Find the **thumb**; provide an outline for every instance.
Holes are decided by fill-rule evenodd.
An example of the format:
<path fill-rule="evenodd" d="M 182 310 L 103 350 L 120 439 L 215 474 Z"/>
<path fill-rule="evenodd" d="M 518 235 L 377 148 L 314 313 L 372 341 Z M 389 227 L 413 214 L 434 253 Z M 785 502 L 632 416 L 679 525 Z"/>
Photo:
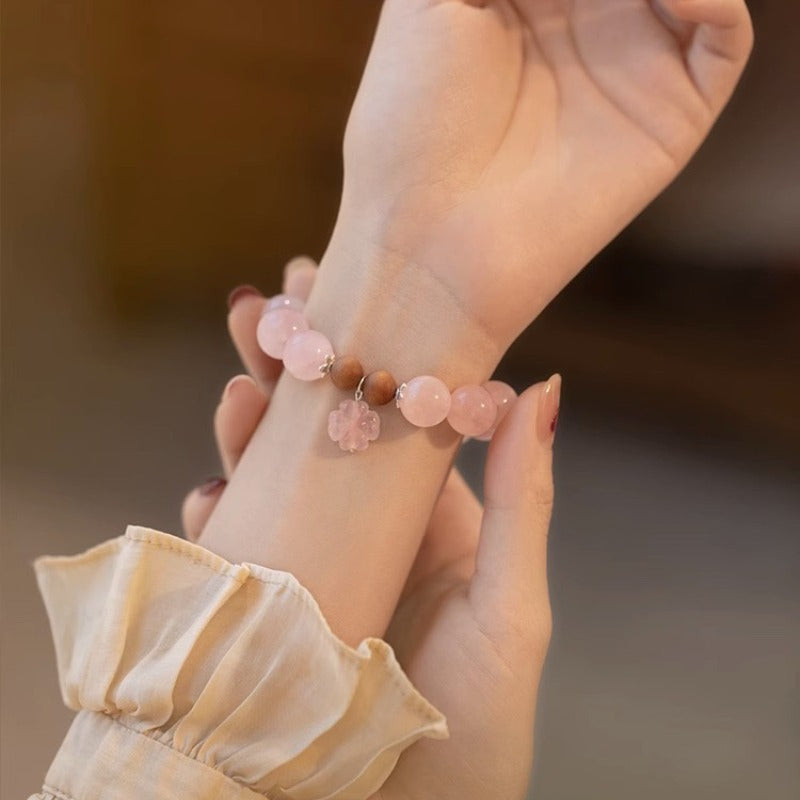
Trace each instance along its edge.
<path fill-rule="evenodd" d="M 547 586 L 547 537 L 553 503 L 552 446 L 560 399 L 561 377 L 555 374 L 546 382 L 537 384 L 522 393 L 494 435 L 488 453 L 484 479 L 484 511 L 474 573 L 469 590 L 469 599 L 482 630 L 499 642 L 508 635 L 543 636 L 547 641 L 550 630 L 550 611 Z"/>

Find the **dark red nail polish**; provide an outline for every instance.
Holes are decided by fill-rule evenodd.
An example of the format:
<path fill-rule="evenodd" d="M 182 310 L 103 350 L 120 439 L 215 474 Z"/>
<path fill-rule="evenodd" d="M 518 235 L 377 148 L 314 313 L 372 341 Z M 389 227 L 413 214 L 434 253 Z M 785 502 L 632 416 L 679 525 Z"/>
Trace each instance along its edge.
<path fill-rule="evenodd" d="M 556 373 L 549 379 L 540 393 L 536 419 L 536 424 L 539 441 L 544 445 L 552 445 L 553 438 L 559 414 L 561 389 L 562 380 L 560 375 Z"/>
<path fill-rule="evenodd" d="M 234 288 L 229 294 L 227 300 L 228 308 L 232 309 L 239 300 L 246 296 L 262 296 L 260 291 L 252 285 L 241 285 Z"/>
<path fill-rule="evenodd" d="M 199 486 L 198 490 L 201 495 L 206 496 L 212 495 L 226 486 L 227 482 L 224 478 L 216 476 L 208 479 Z"/>

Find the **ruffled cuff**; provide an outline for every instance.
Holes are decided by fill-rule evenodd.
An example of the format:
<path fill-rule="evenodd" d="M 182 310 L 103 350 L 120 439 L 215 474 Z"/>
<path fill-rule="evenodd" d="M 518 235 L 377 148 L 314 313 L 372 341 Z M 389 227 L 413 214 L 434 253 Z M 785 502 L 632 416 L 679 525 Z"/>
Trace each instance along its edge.
<path fill-rule="evenodd" d="M 354 650 L 334 635 L 311 594 L 291 574 L 251 564 L 234 565 L 200 547 L 167 534 L 131 526 L 124 535 L 74 557 L 42 557 L 34 564 L 53 632 L 62 695 L 68 707 L 81 711 L 48 774 L 46 791 L 79 800 L 143 797 L 218 798 L 291 798 L 295 800 L 365 799 L 382 785 L 403 750 L 421 737 L 447 738 L 446 720 L 410 683 L 385 641 L 368 637 Z"/>

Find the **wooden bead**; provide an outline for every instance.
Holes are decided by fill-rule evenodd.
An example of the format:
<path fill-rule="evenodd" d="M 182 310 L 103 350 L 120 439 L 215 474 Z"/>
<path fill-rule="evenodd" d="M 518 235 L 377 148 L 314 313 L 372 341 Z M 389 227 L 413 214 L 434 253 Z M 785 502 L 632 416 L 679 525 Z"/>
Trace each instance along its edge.
<path fill-rule="evenodd" d="M 339 389 L 348 391 L 353 390 L 357 387 L 363 376 L 363 369 L 358 359 L 350 355 L 335 358 L 330 370 L 330 376 L 333 383 Z"/>
<path fill-rule="evenodd" d="M 397 387 L 395 380 L 389 372 L 385 370 L 380 370 L 369 373 L 364 381 L 363 390 L 364 399 L 370 406 L 379 406 L 387 404 L 394 398 Z"/>

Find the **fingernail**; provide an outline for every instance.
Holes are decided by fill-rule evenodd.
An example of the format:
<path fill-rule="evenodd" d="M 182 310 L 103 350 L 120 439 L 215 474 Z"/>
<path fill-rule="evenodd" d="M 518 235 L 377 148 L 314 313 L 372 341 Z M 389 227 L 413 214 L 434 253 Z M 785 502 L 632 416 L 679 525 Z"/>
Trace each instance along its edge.
<path fill-rule="evenodd" d="M 223 390 L 220 403 L 226 400 L 234 390 L 236 386 L 246 382 L 254 382 L 252 378 L 248 375 L 239 374 L 235 376 L 228 381 Z"/>
<path fill-rule="evenodd" d="M 542 444 L 551 444 L 555 434 L 559 414 L 561 386 L 562 380 L 560 374 L 554 374 L 547 382 L 540 395 L 537 416 L 537 431 L 539 439 Z"/>
<path fill-rule="evenodd" d="M 216 476 L 218 477 L 211 477 L 198 486 L 199 493 L 204 496 L 209 496 L 224 488 L 227 482 L 224 478 Z"/>
<path fill-rule="evenodd" d="M 235 304 L 245 296 L 262 296 L 260 291 L 251 285 L 241 285 L 234 288 L 229 294 L 227 299 L 227 303 L 229 310 L 233 308 Z"/>

